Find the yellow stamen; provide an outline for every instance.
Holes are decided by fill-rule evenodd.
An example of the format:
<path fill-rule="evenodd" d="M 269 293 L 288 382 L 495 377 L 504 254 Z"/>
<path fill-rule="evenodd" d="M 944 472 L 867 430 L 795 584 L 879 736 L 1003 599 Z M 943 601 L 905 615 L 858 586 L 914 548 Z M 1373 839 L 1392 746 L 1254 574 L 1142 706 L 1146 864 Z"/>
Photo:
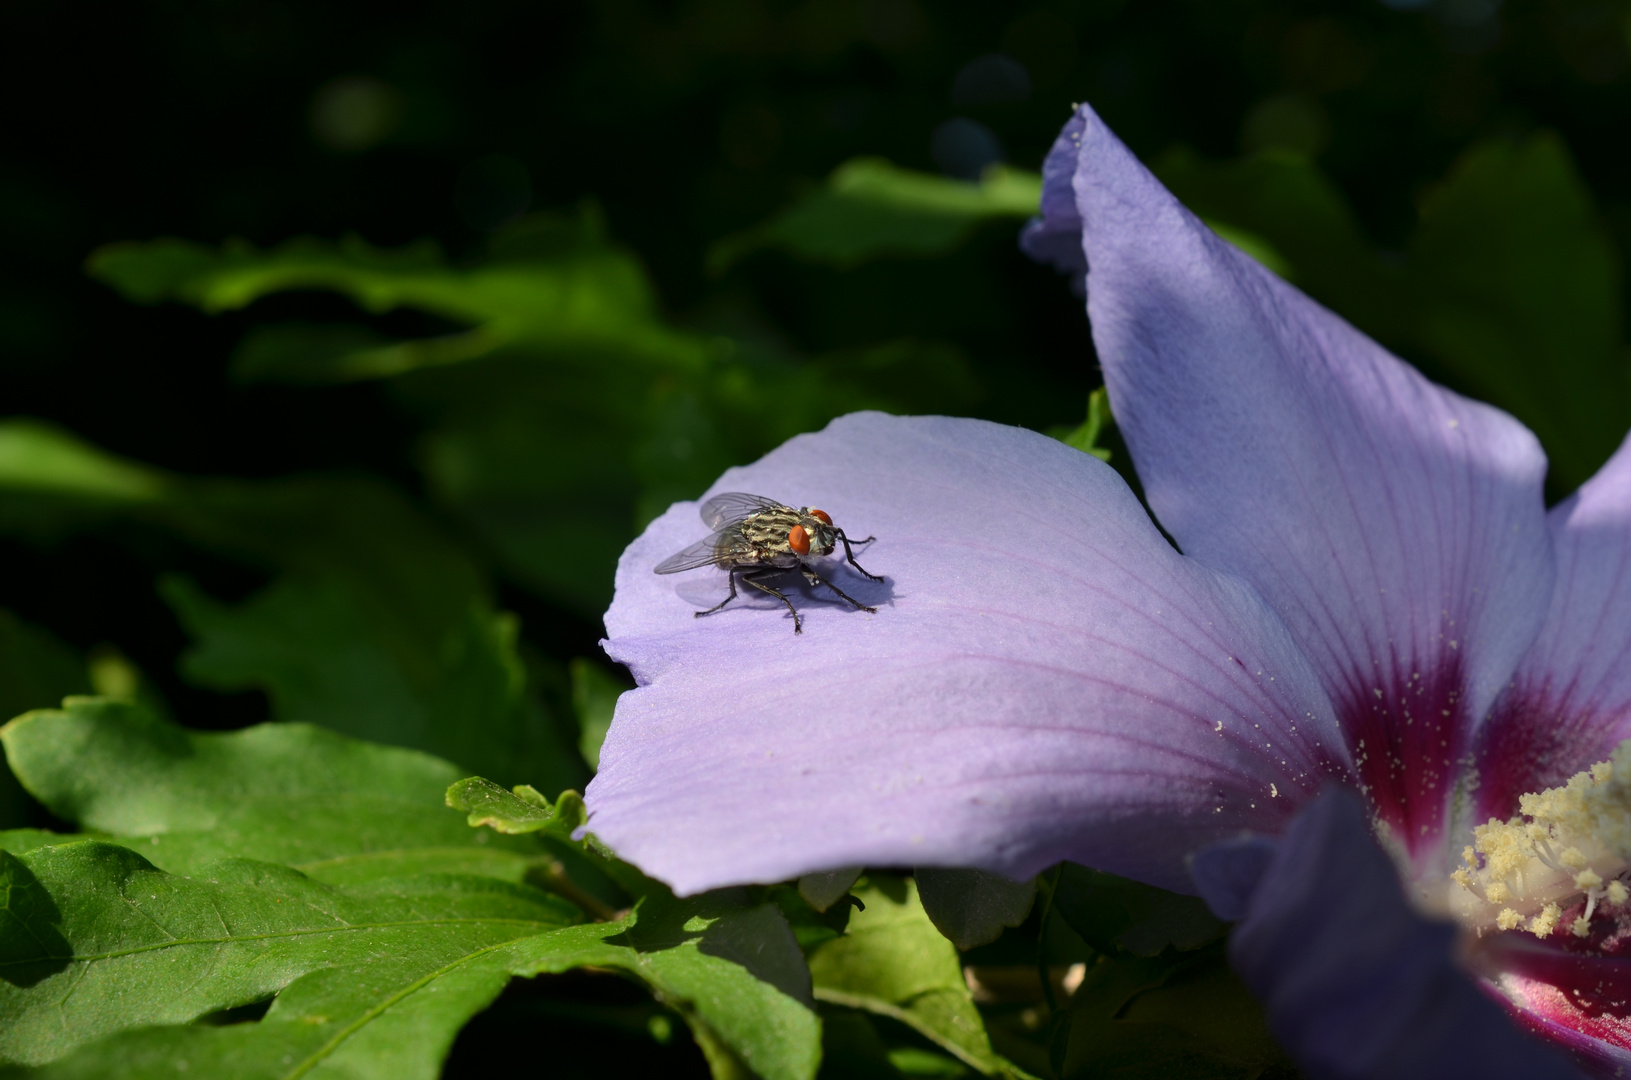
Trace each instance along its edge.
<path fill-rule="evenodd" d="M 1563 909 L 1583 900 L 1585 913 L 1570 921 L 1570 930 L 1578 937 L 1589 937 L 1592 918 L 1600 908 L 1627 904 L 1631 889 L 1620 877 L 1631 877 L 1631 739 L 1617 746 L 1611 758 L 1571 777 L 1564 785 L 1520 796 L 1520 812 L 1505 823 L 1493 818 L 1472 830 L 1474 843 L 1462 849 L 1462 866 L 1451 873 L 1458 912 L 1466 921 L 1511 930 L 1523 925 L 1538 936 L 1548 936 L 1560 926 Z"/>

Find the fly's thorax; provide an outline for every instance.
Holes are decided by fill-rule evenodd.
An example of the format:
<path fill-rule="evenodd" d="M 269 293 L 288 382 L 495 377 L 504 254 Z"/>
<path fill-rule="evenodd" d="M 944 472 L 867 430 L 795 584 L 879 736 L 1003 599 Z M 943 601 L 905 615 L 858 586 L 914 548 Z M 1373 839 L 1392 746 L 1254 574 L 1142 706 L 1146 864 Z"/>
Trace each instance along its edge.
<path fill-rule="evenodd" d="M 824 515 L 817 517 L 808 511 L 788 508 L 761 511 L 744 520 L 740 527 L 741 534 L 756 553 L 758 561 L 768 564 L 791 567 L 804 557 L 826 556 L 832 552 L 836 544 L 836 532 Z"/>

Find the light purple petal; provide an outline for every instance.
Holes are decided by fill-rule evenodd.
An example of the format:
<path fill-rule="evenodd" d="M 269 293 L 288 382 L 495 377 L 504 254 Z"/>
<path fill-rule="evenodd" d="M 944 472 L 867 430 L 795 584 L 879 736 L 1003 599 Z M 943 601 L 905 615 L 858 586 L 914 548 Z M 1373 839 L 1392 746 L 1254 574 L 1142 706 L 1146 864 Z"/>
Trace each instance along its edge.
<path fill-rule="evenodd" d="M 1556 584 L 1543 628 L 1480 736 L 1477 821 L 1492 815 L 1504 819 L 1515 813 L 1520 794 L 1558 785 L 1596 761 L 1606 760 L 1618 743 L 1631 736 L 1631 443 L 1629 439 L 1591 481 L 1550 513 L 1548 520 L 1557 560 Z"/>
<path fill-rule="evenodd" d="M 1306 1075 L 1319 1080 L 1429 1080 L 1463 1076 L 1491 1080 L 1544 1080 L 1579 1077 L 1559 1053 L 1519 1033 L 1456 963 L 1454 926 L 1425 921 L 1405 899 L 1393 863 L 1370 836 L 1364 811 L 1355 796 L 1333 786 L 1308 805 L 1282 837 L 1230 940 L 1231 963 L 1267 1009 L 1271 1030 Z"/>
<path fill-rule="evenodd" d="M 1179 556 L 1160 536 L 1118 475 L 1095 459 L 1036 433 L 973 420 L 891 417 L 874 413 L 842 417 L 821 433 L 797 437 L 754 465 L 726 472 L 713 490 L 743 490 L 825 510 L 855 537 L 877 534 L 859 561 L 888 582 L 876 586 L 826 560 L 841 587 L 880 609 L 874 616 L 807 593 L 792 593 L 807 621 L 801 636 L 775 601 L 740 602 L 699 620 L 692 613 L 726 595 L 721 571 L 657 577 L 651 567 L 702 534 L 695 503 L 676 504 L 623 553 L 608 622 L 610 656 L 629 665 L 640 687 L 622 696 L 588 795 L 591 829 L 621 854 L 684 893 L 853 865 L 971 866 L 1021 879 L 1064 857 L 1180 889 L 1190 887 L 1181 860 L 1192 849 L 1243 829 L 1272 833 L 1344 758 L 1326 699 L 1289 636 L 1248 585 Z"/>
<path fill-rule="evenodd" d="M 1341 320 L 1219 238 L 1169 194 L 1086 108 L 1073 186 L 1088 266 L 1088 311 L 1114 409 L 1155 514 L 1187 554 L 1250 580 L 1281 616 L 1312 661 L 1338 712 L 1362 778 L 1383 819 L 1423 859 L 1441 853 L 1444 812 L 1470 732 L 1495 699 L 1540 626 L 1553 578 L 1541 496 L 1545 460 L 1534 437 L 1510 416 L 1437 387 Z"/>

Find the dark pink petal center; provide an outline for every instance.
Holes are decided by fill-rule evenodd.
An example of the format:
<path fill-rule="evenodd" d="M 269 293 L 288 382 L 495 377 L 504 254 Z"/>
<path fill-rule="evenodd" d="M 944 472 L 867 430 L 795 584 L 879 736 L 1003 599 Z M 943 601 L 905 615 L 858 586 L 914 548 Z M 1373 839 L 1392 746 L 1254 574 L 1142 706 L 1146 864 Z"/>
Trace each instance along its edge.
<path fill-rule="evenodd" d="M 1626 707 L 1606 708 L 1595 701 L 1583 700 L 1572 684 L 1556 688 L 1550 679 L 1520 681 L 1500 698 L 1478 737 L 1475 756 L 1479 787 L 1475 793 L 1477 822 L 1493 817 L 1505 821 L 1518 811 L 1520 795 L 1566 784 L 1569 777 L 1609 757 L 1626 732 Z"/>
<path fill-rule="evenodd" d="M 1547 1039 L 1561 1043 L 1608 1076 L 1631 1065 L 1631 956 L 1604 954 L 1593 947 L 1596 943 L 1577 943 L 1561 932 L 1545 942 L 1515 933 L 1496 934 L 1482 940 L 1473 961 L 1483 972 L 1493 994 L 1507 1006 L 1514 1021 Z"/>
<path fill-rule="evenodd" d="M 1368 676 L 1354 671 L 1337 695 L 1339 713 L 1360 781 L 1379 817 L 1414 858 L 1441 858 L 1447 798 L 1456 777 L 1455 761 L 1461 756 L 1466 725 L 1463 668 L 1459 648 L 1445 644 L 1438 658 L 1415 663 L 1395 658 L 1388 671 Z"/>

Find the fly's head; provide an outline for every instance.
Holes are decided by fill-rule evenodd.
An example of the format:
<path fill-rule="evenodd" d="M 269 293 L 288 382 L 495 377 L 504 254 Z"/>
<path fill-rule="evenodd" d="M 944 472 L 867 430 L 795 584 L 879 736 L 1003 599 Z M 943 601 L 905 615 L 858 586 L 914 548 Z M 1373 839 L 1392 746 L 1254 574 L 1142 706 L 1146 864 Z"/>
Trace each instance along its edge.
<path fill-rule="evenodd" d="M 798 522 L 789 530 L 787 542 L 792 551 L 801 557 L 812 557 L 825 556 L 833 552 L 836 542 L 836 534 L 830 516 L 820 509 L 802 508 L 798 515 Z"/>

